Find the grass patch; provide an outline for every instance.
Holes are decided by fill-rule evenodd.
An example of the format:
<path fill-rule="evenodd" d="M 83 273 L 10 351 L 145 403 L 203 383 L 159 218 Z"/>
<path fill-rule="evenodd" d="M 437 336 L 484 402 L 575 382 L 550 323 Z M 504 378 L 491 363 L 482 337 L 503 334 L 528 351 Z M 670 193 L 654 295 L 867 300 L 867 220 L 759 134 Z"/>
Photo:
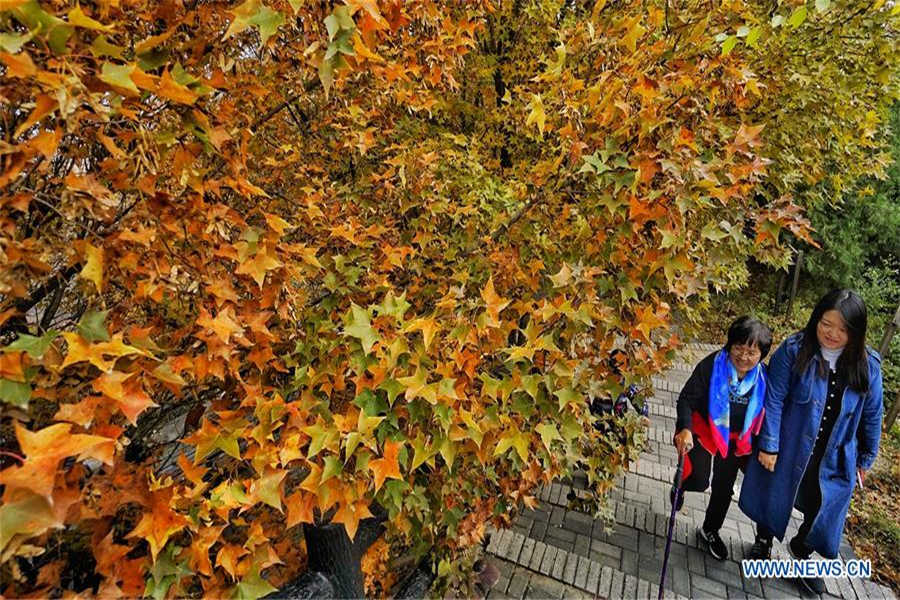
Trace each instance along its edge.
<path fill-rule="evenodd" d="M 872 560 L 873 579 L 890 587 L 896 595 L 900 595 L 900 443 L 900 425 L 895 425 L 891 432 L 883 434 L 878 459 L 867 477 L 865 490 L 855 492 L 851 505 L 847 523 L 847 537 L 858 556 Z"/>

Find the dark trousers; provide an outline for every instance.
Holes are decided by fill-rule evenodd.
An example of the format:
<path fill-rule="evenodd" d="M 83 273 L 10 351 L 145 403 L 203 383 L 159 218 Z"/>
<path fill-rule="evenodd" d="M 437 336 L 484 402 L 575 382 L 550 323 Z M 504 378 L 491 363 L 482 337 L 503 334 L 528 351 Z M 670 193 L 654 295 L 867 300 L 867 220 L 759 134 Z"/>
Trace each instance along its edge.
<path fill-rule="evenodd" d="M 703 530 L 711 532 L 717 531 L 722 527 L 731 504 L 733 493 L 733 488 L 740 466 L 746 457 L 736 457 L 731 448 L 729 454 L 725 459 L 716 454 L 713 460 L 713 468 L 710 497 L 703 525 Z"/>
<path fill-rule="evenodd" d="M 796 505 L 801 511 L 803 515 L 803 520 L 800 526 L 796 537 L 800 543 L 794 545 L 803 549 L 799 554 L 798 558 L 804 559 L 809 557 L 812 553 L 812 549 L 806 544 L 806 539 L 821 506 L 821 491 L 819 483 L 819 470 L 822 457 L 821 453 L 815 453 L 811 458 L 800 484 L 798 491 Z M 757 536 L 771 542 L 774 534 L 764 526 L 757 524 Z"/>

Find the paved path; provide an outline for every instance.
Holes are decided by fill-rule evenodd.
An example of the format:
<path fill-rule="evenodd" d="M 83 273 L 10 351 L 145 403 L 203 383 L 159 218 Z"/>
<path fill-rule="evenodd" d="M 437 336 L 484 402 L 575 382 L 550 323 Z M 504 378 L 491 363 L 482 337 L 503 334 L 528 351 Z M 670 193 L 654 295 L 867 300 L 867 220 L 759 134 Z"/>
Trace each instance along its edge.
<path fill-rule="evenodd" d="M 511 529 L 493 533 L 488 549 L 502 575 L 487 598 L 559 598 L 657 599 L 669 510 L 668 494 L 678 458 L 670 442 L 675 423 L 675 400 L 694 363 L 716 347 L 694 343 L 665 376 L 654 380 L 655 393 L 650 402 L 651 425 L 647 449 L 610 494 L 609 506 L 615 516 L 615 526 L 607 532 L 603 523 L 584 513 L 566 509 L 567 497 L 573 486 L 558 482 L 541 490 L 538 510 L 525 510 Z M 867 580 L 843 578 L 826 580 L 827 593 L 820 598 L 800 591 L 791 580 L 743 578 L 739 562 L 754 541 L 753 523 L 737 508 L 736 495 L 720 535 L 730 548 L 729 560 L 718 562 L 699 547 L 695 533 L 703 520 L 708 494 L 688 493 L 682 511 L 678 514 L 666 581 L 666 598 L 768 599 L 805 598 L 857 600 L 897 600 L 891 590 Z M 775 541 L 773 558 L 788 558 L 786 546 Z M 790 540 L 800 522 L 796 510 L 785 540 Z M 845 542 L 839 551 L 845 560 L 856 556 Z"/>

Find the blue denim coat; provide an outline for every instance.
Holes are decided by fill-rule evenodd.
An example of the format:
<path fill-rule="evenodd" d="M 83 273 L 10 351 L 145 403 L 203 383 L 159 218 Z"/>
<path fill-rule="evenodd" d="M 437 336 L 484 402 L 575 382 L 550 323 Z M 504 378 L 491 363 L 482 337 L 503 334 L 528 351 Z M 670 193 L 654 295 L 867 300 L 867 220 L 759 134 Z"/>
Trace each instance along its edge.
<path fill-rule="evenodd" d="M 793 374 L 792 369 L 801 344 L 802 334 L 798 333 L 785 340 L 771 358 L 769 365 L 769 383 L 765 404 L 766 415 L 757 442 L 758 449 L 748 464 L 739 499 L 740 509 L 754 521 L 765 526 L 781 540 L 784 535 L 806 466 L 811 456 L 826 400 L 827 380 L 817 375 L 819 357 L 812 360 L 803 374 Z M 869 390 L 863 396 L 848 387 L 844 392 L 841 411 L 835 423 L 822 460 L 819 475 L 822 503 L 805 542 L 825 558 L 836 558 L 851 496 L 857 480 L 856 467 L 868 470 L 874 462 L 879 446 L 883 411 L 880 355 L 868 348 Z M 778 454 L 774 472 L 766 471 L 754 457 L 759 450 Z"/>

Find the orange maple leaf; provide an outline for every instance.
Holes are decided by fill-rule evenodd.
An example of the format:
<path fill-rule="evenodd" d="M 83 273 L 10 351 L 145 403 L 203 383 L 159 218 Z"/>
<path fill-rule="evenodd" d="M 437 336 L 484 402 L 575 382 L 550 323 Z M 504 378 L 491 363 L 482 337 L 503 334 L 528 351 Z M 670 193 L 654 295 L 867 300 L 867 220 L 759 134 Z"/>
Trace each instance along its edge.
<path fill-rule="evenodd" d="M 211 577 L 213 568 L 209 558 L 209 548 L 215 543 L 220 541 L 221 533 L 227 526 L 223 524 L 218 526 L 202 527 L 193 537 L 191 545 L 188 550 L 188 559 L 191 569 L 196 572 Z"/>
<path fill-rule="evenodd" d="M 243 332 L 243 327 L 234 320 L 234 312 L 233 308 L 229 306 L 219 311 L 214 319 L 205 309 L 201 309 L 201 313 L 195 322 L 199 325 L 213 331 L 222 342 L 227 345 L 232 335 L 236 335 Z"/>
<path fill-rule="evenodd" d="M 137 417 L 145 410 L 151 407 L 157 406 L 144 391 L 139 380 L 127 381 L 132 377 L 133 373 L 112 372 L 114 373 L 105 373 L 93 381 L 94 389 L 115 401 L 118 408 L 132 424 L 136 425 Z"/>
<path fill-rule="evenodd" d="M 216 564 L 224 569 L 233 577 L 237 577 L 238 573 L 238 565 L 240 558 L 249 553 L 249 551 L 241 546 L 233 544 L 226 544 L 216 553 Z"/>
<path fill-rule="evenodd" d="M 79 402 L 75 404 L 61 404 L 57 412 L 54 416 L 54 420 L 74 423 L 86 428 L 90 426 L 96 416 L 97 411 L 104 399 L 100 396 L 89 396 L 84 398 Z"/>
<path fill-rule="evenodd" d="M 126 537 L 134 537 L 146 539 L 149 545 L 153 561 L 155 562 L 158 554 L 171 536 L 179 531 L 189 523 L 188 519 L 182 515 L 173 511 L 170 504 L 173 494 L 173 488 L 166 488 L 153 493 L 148 512 L 145 512 L 141 520 L 132 532 Z"/>
<path fill-rule="evenodd" d="M 286 527 L 290 528 L 300 523 L 314 523 L 314 511 L 317 501 L 316 496 L 310 493 L 296 492 L 284 500 L 287 507 Z"/>
<path fill-rule="evenodd" d="M 362 500 L 351 502 L 342 502 L 338 510 L 332 518 L 332 523 L 343 523 L 351 540 L 353 540 L 358 529 L 359 521 L 365 518 L 373 516 L 368 507 L 368 503 Z"/>
<path fill-rule="evenodd" d="M 399 469 L 398 456 L 399 452 L 403 446 L 402 442 L 386 441 L 382 458 L 370 461 L 368 466 L 374 475 L 375 491 L 377 492 L 387 478 L 398 479 L 403 479 Z"/>
<path fill-rule="evenodd" d="M 501 297 L 496 293 L 492 276 L 491 276 L 481 293 L 482 298 L 487 306 L 488 323 L 490 326 L 499 327 L 499 314 L 509 303 L 509 301 Z"/>
<path fill-rule="evenodd" d="M 245 274 L 249 275 L 256 281 L 260 288 L 262 288 L 265 277 L 268 271 L 282 267 L 283 263 L 274 256 L 270 255 L 267 249 L 260 249 L 253 257 L 248 259 L 241 263 L 235 271 L 236 274 Z"/>
<path fill-rule="evenodd" d="M 13 381 L 22 382 L 26 381 L 24 369 L 24 352 L 5 352 L 0 354 L 0 377 Z"/>

